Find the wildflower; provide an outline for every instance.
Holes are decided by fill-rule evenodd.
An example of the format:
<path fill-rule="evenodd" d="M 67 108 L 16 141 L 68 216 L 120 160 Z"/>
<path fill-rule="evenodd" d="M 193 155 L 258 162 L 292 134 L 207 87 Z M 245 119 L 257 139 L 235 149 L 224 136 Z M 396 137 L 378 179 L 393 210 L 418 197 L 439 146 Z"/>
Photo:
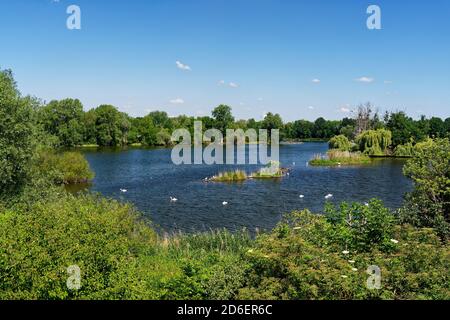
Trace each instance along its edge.
<path fill-rule="evenodd" d="M 341 275 L 342 278 L 349 278 L 345 275 Z"/>
<path fill-rule="evenodd" d="M 395 244 L 396 244 L 400 241 L 394 239 L 390 239 L 391 242 Z"/>
<path fill-rule="evenodd" d="M 348 260 L 348 262 L 352 264 L 356 262 L 353 260 Z"/>
<path fill-rule="evenodd" d="M 356 268 L 352 268 L 352 271 L 356 271 L 355 272 L 359 270 Z"/>
<path fill-rule="evenodd" d="M 345 255 L 349 254 L 349 251 L 347 250 L 345 250 L 341 252 Z"/>

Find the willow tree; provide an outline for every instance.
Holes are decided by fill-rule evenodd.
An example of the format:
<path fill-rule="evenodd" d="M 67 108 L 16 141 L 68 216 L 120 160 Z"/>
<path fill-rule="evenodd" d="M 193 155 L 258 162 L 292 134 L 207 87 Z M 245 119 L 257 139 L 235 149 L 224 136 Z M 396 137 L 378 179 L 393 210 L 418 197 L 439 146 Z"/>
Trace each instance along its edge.
<path fill-rule="evenodd" d="M 376 130 L 369 130 L 364 132 L 357 136 L 356 141 L 357 145 L 359 146 L 359 150 L 364 153 L 370 155 L 385 155 L 388 148 L 392 143 L 392 134 L 389 130 L 383 129 Z"/>
<path fill-rule="evenodd" d="M 351 147 L 351 143 L 348 138 L 344 135 L 339 135 L 330 139 L 329 144 L 330 149 L 337 149 L 341 151 L 350 151 Z"/>

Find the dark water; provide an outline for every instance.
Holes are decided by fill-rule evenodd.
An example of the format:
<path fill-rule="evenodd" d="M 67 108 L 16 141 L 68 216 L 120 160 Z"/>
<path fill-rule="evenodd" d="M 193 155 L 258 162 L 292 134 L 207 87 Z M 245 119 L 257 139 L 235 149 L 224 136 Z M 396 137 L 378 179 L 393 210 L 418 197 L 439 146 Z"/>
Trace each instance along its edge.
<path fill-rule="evenodd" d="M 357 201 L 364 202 L 376 197 L 382 199 L 388 207 L 395 208 L 401 205 L 404 193 L 410 190 L 412 184 L 402 174 L 403 160 L 377 160 L 371 165 L 355 167 L 328 168 L 307 166 L 307 162 L 316 154 L 327 152 L 327 143 L 306 143 L 304 144 L 286 145 L 280 146 L 280 159 L 283 167 L 293 167 L 290 176 L 275 180 L 251 180 L 241 183 L 206 183 L 201 180 L 214 175 L 220 171 L 229 170 L 239 166 L 218 165 L 185 165 L 177 166 L 171 163 L 171 149 L 130 149 L 125 151 L 103 150 L 84 150 L 85 155 L 96 174 L 91 189 L 106 196 L 131 202 L 140 210 L 150 217 L 152 221 L 166 230 L 199 231 L 212 228 L 226 228 L 234 230 L 244 227 L 253 230 L 257 227 L 261 229 L 270 229 L 279 221 L 282 214 L 297 209 L 308 208 L 315 212 L 321 212 L 325 203 L 325 195 L 330 193 L 335 196 L 330 200 L 335 203 L 342 201 Z M 240 166 L 249 173 L 256 170 L 257 166 Z M 171 196 L 179 200 L 175 203 L 170 202 Z M 128 193 L 121 193 L 120 188 L 127 189 Z M 222 205 L 223 200 L 229 202 L 227 206 Z M 303 200 L 298 196 L 304 194 Z"/>

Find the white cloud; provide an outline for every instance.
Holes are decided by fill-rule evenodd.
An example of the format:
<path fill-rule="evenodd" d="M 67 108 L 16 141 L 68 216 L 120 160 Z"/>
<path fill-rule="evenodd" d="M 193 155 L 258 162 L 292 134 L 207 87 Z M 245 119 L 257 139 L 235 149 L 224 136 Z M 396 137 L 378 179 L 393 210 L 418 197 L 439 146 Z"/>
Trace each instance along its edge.
<path fill-rule="evenodd" d="M 183 62 L 177 61 L 176 62 L 177 69 L 178 68 L 182 70 L 188 71 L 192 71 L 191 70 L 190 66 L 187 65 L 182 63 Z"/>
<path fill-rule="evenodd" d="M 183 104 L 184 102 L 184 100 L 180 98 L 175 98 L 177 99 L 173 99 L 169 101 L 171 104 Z"/>
<path fill-rule="evenodd" d="M 321 80 L 316 78 L 312 80 L 312 82 L 317 84 L 321 82 Z"/>
<path fill-rule="evenodd" d="M 314 108 L 314 106 L 308 106 L 308 109 L 313 110 Z"/>
<path fill-rule="evenodd" d="M 340 112 L 344 113 L 348 113 L 352 111 L 347 107 L 341 107 L 340 110 Z"/>
<path fill-rule="evenodd" d="M 368 77 L 364 77 L 366 76 L 355 79 L 356 81 L 364 83 L 370 83 L 374 81 L 374 78 Z"/>
<path fill-rule="evenodd" d="M 239 86 L 238 84 L 234 82 L 230 82 L 227 84 L 226 84 L 225 80 L 220 80 L 218 83 L 219 86 L 228 85 L 229 87 L 234 88 L 238 88 Z"/>

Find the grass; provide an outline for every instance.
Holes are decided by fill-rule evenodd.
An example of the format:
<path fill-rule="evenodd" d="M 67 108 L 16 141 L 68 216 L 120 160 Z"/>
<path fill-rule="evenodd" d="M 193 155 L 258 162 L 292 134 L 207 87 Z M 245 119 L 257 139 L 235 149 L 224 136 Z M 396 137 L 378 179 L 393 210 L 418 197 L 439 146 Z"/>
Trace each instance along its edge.
<path fill-rule="evenodd" d="M 371 161 L 369 157 L 358 152 L 341 151 L 333 149 L 328 151 L 326 156 L 320 155 L 315 155 L 314 159 L 309 162 L 311 166 L 330 166 L 351 165 L 356 165 L 369 164 Z"/>
<path fill-rule="evenodd" d="M 222 172 L 215 176 L 214 176 L 210 179 L 211 181 L 222 182 L 232 182 L 243 181 L 247 179 L 248 177 L 245 171 L 241 170 L 234 170 L 236 171 L 232 171 Z"/>
<path fill-rule="evenodd" d="M 282 169 L 281 168 L 274 172 L 272 173 L 268 171 L 263 171 L 265 170 L 258 171 L 252 174 L 251 177 L 256 179 L 275 178 L 280 178 L 284 176 Z"/>

